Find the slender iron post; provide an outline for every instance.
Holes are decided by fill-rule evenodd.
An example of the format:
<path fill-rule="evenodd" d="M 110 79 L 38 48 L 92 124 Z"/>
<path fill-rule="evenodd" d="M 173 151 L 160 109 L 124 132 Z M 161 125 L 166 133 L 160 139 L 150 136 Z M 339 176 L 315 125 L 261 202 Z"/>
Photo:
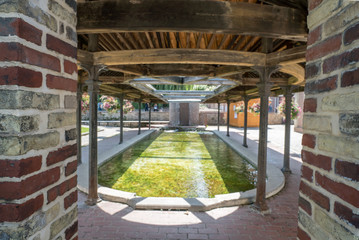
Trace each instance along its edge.
<path fill-rule="evenodd" d="M 260 117 L 259 138 L 258 153 L 257 178 L 257 182 L 256 197 L 255 206 L 259 211 L 264 212 L 269 210 L 265 200 L 266 194 L 266 177 L 267 155 L 267 141 L 268 119 L 268 106 L 270 90 L 272 85 L 269 81 L 271 72 L 269 68 L 265 67 L 259 71 L 261 79 L 260 83 L 257 86 L 259 91 L 260 97 Z"/>
<path fill-rule="evenodd" d="M 227 100 L 227 136 L 229 137 L 230 136 L 229 132 L 229 128 L 230 116 L 230 100 Z"/>
<path fill-rule="evenodd" d="M 246 94 L 244 97 L 244 128 L 243 145 L 244 147 L 248 148 L 247 141 L 247 130 L 248 114 L 248 104 L 249 98 Z"/>
<path fill-rule="evenodd" d="M 124 104 L 124 94 L 122 93 L 119 98 L 120 102 L 120 139 L 119 144 L 122 144 L 123 142 L 123 126 L 124 110 L 123 112 Z"/>
<path fill-rule="evenodd" d="M 220 131 L 220 103 L 219 102 L 217 103 L 218 107 L 218 113 L 217 116 L 218 114 L 217 119 L 217 130 Z"/>
<path fill-rule="evenodd" d="M 138 123 L 138 135 L 142 134 L 141 133 L 141 108 L 142 100 L 140 97 L 139 102 L 139 108 Z"/>
<path fill-rule="evenodd" d="M 82 146 L 81 137 L 81 114 L 81 110 L 82 92 L 82 88 L 83 84 L 79 82 L 78 81 L 77 88 L 77 102 L 76 121 L 76 127 L 77 151 L 77 163 L 79 166 L 82 162 L 82 151 L 81 144 Z"/>
<path fill-rule="evenodd" d="M 151 102 L 149 102 L 149 131 L 151 128 Z"/>
<path fill-rule="evenodd" d="M 291 116 L 291 112 L 292 92 L 292 88 L 291 86 L 287 86 L 284 88 L 285 92 L 285 141 L 284 154 L 284 158 L 282 172 L 287 173 L 291 173 L 290 166 L 290 136 Z"/>

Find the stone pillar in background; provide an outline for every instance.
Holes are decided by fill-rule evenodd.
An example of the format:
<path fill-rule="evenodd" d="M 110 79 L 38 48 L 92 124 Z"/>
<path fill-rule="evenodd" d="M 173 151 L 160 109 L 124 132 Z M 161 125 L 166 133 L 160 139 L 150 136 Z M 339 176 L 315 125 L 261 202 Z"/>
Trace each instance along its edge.
<path fill-rule="evenodd" d="M 120 139 L 119 144 L 122 144 L 123 142 L 123 128 L 124 112 L 124 95 L 122 92 L 119 97 L 120 105 Z"/>
<path fill-rule="evenodd" d="M 248 103 L 250 99 L 247 95 L 244 95 L 243 99 L 244 103 L 244 128 L 243 126 L 244 131 L 243 140 L 243 146 L 247 148 L 248 148 L 247 141 L 247 134 L 248 112 Z"/>
<path fill-rule="evenodd" d="M 289 85 L 282 88 L 283 90 L 284 88 L 285 104 L 285 130 L 284 149 L 284 153 L 283 166 L 281 170 L 284 173 L 291 173 L 290 166 L 290 136 L 291 120 L 292 122 L 291 115 L 291 110 L 292 100 L 293 94 L 292 94 L 294 87 Z"/>
<path fill-rule="evenodd" d="M 303 137 L 302 142 L 303 146 L 302 157 L 303 163 L 299 197 L 298 228 L 298 239 L 358 239 L 359 231 L 359 141 L 359 61 L 359 20 L 358 16 L 359 8 L 359 1 L 341 1 L 327 0 L 325 1 L 309 1 L 308 27 L 309 31 L 307 52 L 305 98 L 304 104 Z"/>
<path fill-rule="evenodd" d="M 0 75 L 0 173 L 0 234 L 2 239 L 73 239 L 77 237 L 77 179 L 76 170 L 77 166 L 76 121 L 77 62 L 76 57 L 77 48 L 76 29 L 76 1 L 52 1 L 42 0 L 41 4 L 37 1 L 3 1 L 0 5 L 0 37 L 1 60 Z"/>

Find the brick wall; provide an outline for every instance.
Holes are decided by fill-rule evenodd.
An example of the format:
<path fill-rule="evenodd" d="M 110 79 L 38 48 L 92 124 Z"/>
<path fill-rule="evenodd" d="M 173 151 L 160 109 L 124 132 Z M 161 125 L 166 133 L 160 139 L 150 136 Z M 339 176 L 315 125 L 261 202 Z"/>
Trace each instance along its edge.
<path fill-rule="evenodd" d="M 304 129 L 302 159 L 303 157 L 302 178 L 300 186 L 298 238 L 302 240 L 307 239 L 359 239 L 359 14 L 359 2 L 355 1 L 323 0 L 310 0 L 308 22 L 309 33 L 307 55 L 304 113 Z"/>
<path fill-rule="evenodd" d="M 75 119 L 76 82 L 77 78 L 76 55 L 77 48 L 76 29 L 76 0 L 57 1 L 53 0 L 42 0 L 38 1 L 3 1 L 0 5 L 0 138 L 0 239 L 77 239 L 77 211 L 76 140 L 74 135 Z"/>

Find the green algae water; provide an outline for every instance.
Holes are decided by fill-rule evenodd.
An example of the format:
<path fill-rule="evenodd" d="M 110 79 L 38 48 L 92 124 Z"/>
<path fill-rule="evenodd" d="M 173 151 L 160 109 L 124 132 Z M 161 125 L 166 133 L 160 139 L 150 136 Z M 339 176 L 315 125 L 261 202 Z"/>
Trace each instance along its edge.
<path fill-rule="evenodd" d="M 153 134 L 103 165 L 99 169 L 99 184 L 108 187 L 119 190 L 130 192 L 135 192 L 138 196 L 147 197 L 213 197 L 218 194 L 223 194 L 249 190 L 255 188 L 256 176 L 256 169 L 245 161 L 225 143 L 220 139 L 211 133 L 183 132 L 158 132 Z"/>

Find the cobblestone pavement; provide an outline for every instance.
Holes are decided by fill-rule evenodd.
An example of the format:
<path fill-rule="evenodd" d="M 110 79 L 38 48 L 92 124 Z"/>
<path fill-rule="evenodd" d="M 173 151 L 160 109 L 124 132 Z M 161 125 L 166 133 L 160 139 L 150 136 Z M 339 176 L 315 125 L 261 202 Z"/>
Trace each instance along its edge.
<path fill-rule="evenodd" d="M 251 205 L 216 209 L 205 212 L 167 211 L 148 211 L 134 210 L 126 205 L 122 204 L 103 201 L 96 206 L 90 207 L 84 204 L 87 195 L 79 193 L 79 239 L 99 239 L 103 240 L 122 239 L 204 239 L 267 240 L 296 239 L 297 227 L 298 187 L 299 189 L 301 163 L 300 156 L 300 150 L 301 134 L 293 133 L 292 138 L 291 164 L 292 174 L 286 176 L 286 185 L 280 193 L 267 201 L 272 213 L 264 216 L 253 210 Z M 268 161 L 281 168 L 283 159 L 281 142 L 284 135 L 283 126 L 270 127 L 268 134 Z M 248 135 L 248 151 L 257 151 L 258 129 L 250 129 Z M 231 128 L 230 137 L 242 144 L 242 129 L 236 128 Z M 222 126 L 221 131 L 226 130 Z"/>

